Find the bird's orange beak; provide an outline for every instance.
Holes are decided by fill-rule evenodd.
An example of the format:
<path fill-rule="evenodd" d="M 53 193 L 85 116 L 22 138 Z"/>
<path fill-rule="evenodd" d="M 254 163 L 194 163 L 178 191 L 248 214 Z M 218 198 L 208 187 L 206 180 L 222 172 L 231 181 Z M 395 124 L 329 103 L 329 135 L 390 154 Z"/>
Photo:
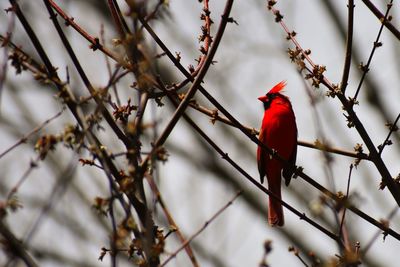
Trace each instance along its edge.
<path fill-rule="evenodd" d="M 266 102 L 268 99 L 269 98 L 265 95 L 261 96 L 257 98 L 262 102 Z"/>

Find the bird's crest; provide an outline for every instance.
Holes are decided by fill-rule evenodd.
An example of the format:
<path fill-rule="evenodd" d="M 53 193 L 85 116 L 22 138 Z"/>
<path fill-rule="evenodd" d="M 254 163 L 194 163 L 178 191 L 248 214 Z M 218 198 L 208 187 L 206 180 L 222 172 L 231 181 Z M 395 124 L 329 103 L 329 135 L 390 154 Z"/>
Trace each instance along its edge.
<path fill-rule="evenodd" d="M 286 81 L 282 81 L 280 82 L 273 87 L 268 93 L 268 94 L 272 94 L 280 92 L 286 85 Z"/>

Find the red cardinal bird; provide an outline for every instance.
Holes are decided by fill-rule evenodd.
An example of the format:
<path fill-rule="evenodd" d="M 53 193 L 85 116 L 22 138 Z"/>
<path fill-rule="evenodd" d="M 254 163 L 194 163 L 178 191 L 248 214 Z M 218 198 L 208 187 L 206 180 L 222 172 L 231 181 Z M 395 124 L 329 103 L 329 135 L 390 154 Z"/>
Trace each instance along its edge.
<path fill-rule="evenodd" d="M 283 81 L 276 85 L 265 95 L 258 98 L 264 104 L 264 115 L 259 135 L 259 140 L 267 146 L 275 151 L 292 165 L 295 165 L 297 150 L 297 128 L 294 113 L 290 102 L 288 98 L 279 92 L 285 87 L 286 83 Z M 265 174 L 267 178 L 269 190 L 278 197 L 281 198 L 281 177 L 282 169 L 286 185 L 289 185 L 290 180 L 295 168 L 284 168 L 284 163 L 274 158 L 263 148 L 258 145 L 257 156 L 258 166 L 261 183 L 263 183 Z M 281 203 L 272 197 L 269 197 L 268 221 L 271 226 L 283 226 L 284 222 L 283 210 Z"/>

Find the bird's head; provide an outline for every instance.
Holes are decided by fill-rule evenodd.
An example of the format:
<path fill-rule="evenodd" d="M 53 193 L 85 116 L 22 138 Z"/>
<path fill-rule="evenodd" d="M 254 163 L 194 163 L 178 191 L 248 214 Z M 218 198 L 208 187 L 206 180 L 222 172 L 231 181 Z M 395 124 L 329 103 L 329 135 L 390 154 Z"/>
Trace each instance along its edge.
<path fill-rule="evenodd" d="M 273 100 L 277 97 L 280 97 L 286 99 L 288 98 L 286 97 L 279 92 L 286 86 L 286 81 L 281 81 L 281 82 L 275 85 L 267 94 L 262 96 L 258 98 L 262 103 L 263 101 L 264 109 L 268 109 Z"/>

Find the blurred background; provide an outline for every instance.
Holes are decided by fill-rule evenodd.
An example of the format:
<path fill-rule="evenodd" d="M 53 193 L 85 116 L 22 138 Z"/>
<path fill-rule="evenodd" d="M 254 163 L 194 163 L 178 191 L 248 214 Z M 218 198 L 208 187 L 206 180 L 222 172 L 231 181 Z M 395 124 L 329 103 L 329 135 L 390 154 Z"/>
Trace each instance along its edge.
<path fill-rule="evenodd" d="M 8 58 L 11 48 L 1 47 L 0 54 L 2 81 L 0 107 L 0 153 L 4 152 L 28 133 L 56 114 L 62 113 L 25 142 L 0 158 L 0 201 L 6 201 L 12 189 L 23 179 L 15 195 L 20 208 L 11 211 L 2 219 L 41 266 L 110 266 L 110 258 L 106 255 L 102 262 L 98 260 L 102 247 L 107 247 L 112 230 L 109 218 L 101 215 L 93 207 L 96 197 L 109 197 L 109 184 L 104 172 L 93 166 L 81 166 L 79 158 L 90 158 L 87 152 L 78 153 L 59 143 L 42 162 L 34 148 L 40 137 L 46 134 L 61 135 L 67 125 L 76 123 L 69 110 L 64 110 L 53 86 L 39 82 L 27 70 L 17 74 Z M 164 201 L 185 237 L 190 237 L 241 189 L 245 192 L 190 243 L 200 266 L 258 266 L 264 258 L 264 242 L 271 239 L 272 251 L 265 257 L 269 266 L 302 266 L 301 262 L 288 248 L 293 245 L 311 266 L 310 251 L 325 264 L 334 263 L 340 251 L 336 242 L 285 209 L 286 222 L 284 228 L 271 228 L 267 222 L 267 196 L 250 183 L 217 154 L 186 122 L 180 120 L 165 144 L 168 154 L 167 162 L 158 162 L 154 175 Z M 296 115 L 299 140 L 313 143 L 318 139 L 336 148 L 351 151 L 362 140 L 354 128 L 349 129 L 339 100 L 326 97 L 326 88 L 312 88 L 286 53 L 293 45 L 286 40 L 286 34 L 266 6 L 266 1 L 235 1 L 230 15 L 237 21 L 228 25 L 211 67 L 202 85 L 235 117 L 244 125 L 258 129 L 263 115 L 263 106 L 257 99 L 280 81 L 287 80 L 285 93 L 291 100 Z M 285 23 L 297 33 L 296 38 L 304 49 L 310 49 L 314 63 L 327 66 L 326 76 L 332 83 L 340 83 L 343 70 L 347 25 L 347 1 L 292 1 L 279 1 L 276 6 L 283 14 Z M 387 122 L 393 122 L 399 113 L 400 85 L 400 41 L 384 27 L 380 41 L 384 44 L 375 53 L 366 80 L 361 89 L 356 111 L 375 145 L 382 144 L 388 133 Z M 180 53 L 182 66 L 197 65 L 195 60 L 200 55 L 198 38 L 203 22 L 199 19 L 204 5 L 198 1 L 172 0 L 160 7 L 157 19 L 149 23 L 170 51 Z M 398 207 L 388 190 L 379 190 L 380 175 L 371 162 L 361 161 L 351 175 L 350 198 L 355 206 L 377 220 L 384 219 L 391 213 L 390 228 L 400 232 L 400 217 L 396 211 Z M 84 97 L 88 94 L 57 34 L 42 1 L 19 0 L 20 6 L 44 47 L 62 80 L 67 80 L 75 95 Z M 346 212 L 346 225 L 352 245 L 360 241 L 362 266 L 398 266 L 396 252 L 400 250 L 400 242 L 389 235 L 384 241 L 380 230 L 350 212 Z M 220 122 L 212 123 L 209 117 L 189 108 L 187 112 L 224 151 L 253 177 L 257 179 L 256 145 L 238 130 Z M 304 167 L 304 172 L 333 192 L 346 192 L 350 165 L 355 159 L 330 153 L 328 158 L 319 150 L 298 146 L 297 165 Z M 123 53 L 121 48 L 113 46 L 113 39 L 118 38 L 106 1 L 85 0 L 56 1 L 56 3 L 92 36 L 100 36 L 103 27 L 105 45 L 117 53 Z M 379 21 L 361 1 L 356 1 L 354 20 L 354 36 L 352 62 L 347 92 L 349 96 L 354 95 L 362 74 L 358 66 L 362 62 L 366 63 L 381 25 Z M 321 201 L 321 193 L 299 178 L 293 180 L 288 188 L 283 185 L 283 200 L 335 233 L 339 230 L 333 210 Z M 96 88 L 106 87 L 110 77 L 104 53 L 90 49 L 89 43 L 70 27 L 63 27 L 89 79 Z M 150 125 L 144 132 L 143 151 L 149 151 L 151 140 L 160 133 L 173 114 L 174 108 L 167 99 L 163 99 L 164 106 L 160 107 L 151 99 L 142 123 Z M 40 62 L 36 52 L 17 18 L 10 12 L 1 11 L 0 32 L 2 36 L 12 30 L 12 42 Z M 395 178 L 400 171 L 400 136 L 398 131 L 392 135 L 393 145 L 386 147 L 382 155 L 388 169 Z M 156 59 L 154 65 L 166 83 L 178 83 L 185 78 L 166 56 Z M 104 121 L 98 133 L 100 139 L 112 153 L 123 152 L 123 147 Z M 128 75 L 118 82 L 117 88 L 122 104 L 129 98 L 137 104 L 136 91 L 130 87 L 135 79 Z M 146 184 L 146 191 L 156 224 L 168 232 L 169 224 Z M 215 21 L 211 29 L 214 37 L 224 8 L 225 1 L 210 1 L 211 18 Z M 181 245 L 173 232 L 166 240 L 164 260 Z M 23 266 L 22 262 L 14 259 L 3 249 L 0 253 L 0 266 Z M 182 250 L 168 266 L 191 266 L 187 254 Z M 146 50 L 153 56 L 163 53 L 149 35 L 145 33 Z M 392 24 L 400 28 L 399 2 L 395 2 L 391 10 Z M 198 92 L 195 97 L 198 103 L 210 109 L 215 108 Z M 387 1 L 374 0 L 374 4 L 385 14 Z M 131 266 L 129 259 L 121 255 L 119 266 Z M 121 156 L 115 160 L 122 169 L 127 161 Z M 118 1 L 124 14 L 129 10 L 125 1 Z M 7 9 L 11 4 L 7 1 L 0 1 L 1 10 Z M 148 1 L 149 11 L 159 1 Z M 115 62 L 109 60 L 110 68 L 115 69 Z M 31 168 L 34 161 L 38 168 Z"/>

